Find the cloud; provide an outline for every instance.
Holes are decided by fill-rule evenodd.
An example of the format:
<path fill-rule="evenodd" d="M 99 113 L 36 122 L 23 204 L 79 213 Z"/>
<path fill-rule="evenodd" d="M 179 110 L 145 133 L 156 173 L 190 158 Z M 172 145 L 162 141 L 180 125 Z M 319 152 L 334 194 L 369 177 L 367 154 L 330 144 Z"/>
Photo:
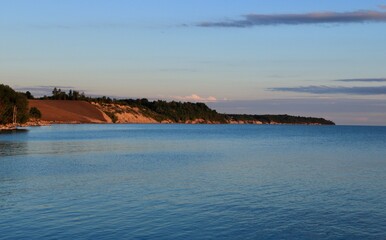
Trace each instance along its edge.
<path fill-rule="evenodd" d="M 206 97 L 208 98 L 202 97 L 200 97 L 200 96 L 196 94 L 193 94 L 189 96 L 172 96 L 173 99 L 181 101 L 201 102 L 214 102 L 218 100 L 214 97 L 212 96 Z"/>
<path fill-rule="evenodd" d="M 386 82 L 386 78 L 362 78 L 360 79 L 341 79 L 335 80 L 333 81 L 344 82 Z"/>
<path fill-rule="evenodd" d="M 53 23 L 39 24 L 27 24 L 26 27 L 35 29 L 48 30 L 71 30 L 98 29 L 127 29 L 133 27 L 133 25 L 132 24 L 121 22 L 123 23 L 115 22 L 106 22 L 102 23 L 85 23 L 71 24 L 67 23 L 57 24 Z"/>
<path fill-rule="evenodd" d="M 353 87 L 333 86 L 302 86 L 298 87 L 285 87 L 269 88 L 268 90 L 272 91 L 291 92 L 305 93 L 318 94 L 338 94 L 361 95 L 385 95 L 386 93 L 386 86 L 363 87 Z"/>
<path fill-rule="evenodd" d="M 69 30 L 74 28 L 74 26 L 61 24 L 53 24 L 37 25 L 32 24 L 27 26 L 29 26 L 29 27 L 37 29 L 43 29 L 45 30 L 50 29 L 54 29 Z"/>
<path fill-rule="evenodd" d="M 190 73 L 195 72 L 199 72 L 195 69 L 191 68 L 162 68 L 164 69 L 159 69 L 160 72 L 186 72 Z"/>
<path fill-rule="evenodd" d="M 381 9 L 386 9 L 386 5 L 379 5 L 377 6 Z"/>
<path fill-rule="evenodd" d="M 231 20 L 212 22 L 202 22 L 196 25 L 200 27 L 227 27 L 242 28 L 258 26 L 277 25 L 290 25 L 313 24 L 328 24 L 351 23 L 383 22 L 386 22 L 386 12 L 366 10 L 361 11 L 343 12 L 316 12 L 296 14 L 249 14 L 245 15 L 239 20 Z"/>

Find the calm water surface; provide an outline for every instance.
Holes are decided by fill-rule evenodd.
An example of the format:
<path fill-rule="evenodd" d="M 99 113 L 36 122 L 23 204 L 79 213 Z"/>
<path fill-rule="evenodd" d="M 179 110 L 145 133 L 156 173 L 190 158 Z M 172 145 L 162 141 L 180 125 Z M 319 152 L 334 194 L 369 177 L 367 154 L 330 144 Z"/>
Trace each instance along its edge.
<path fill-rule="evenodd" d="M 308 126 L 207 125 L 58 125 L 47 127 L 32 128 L 28 131 L 15 134 L 0 134 L 0 239 L 239 239 L 386 239 L 386 127 Z"/>

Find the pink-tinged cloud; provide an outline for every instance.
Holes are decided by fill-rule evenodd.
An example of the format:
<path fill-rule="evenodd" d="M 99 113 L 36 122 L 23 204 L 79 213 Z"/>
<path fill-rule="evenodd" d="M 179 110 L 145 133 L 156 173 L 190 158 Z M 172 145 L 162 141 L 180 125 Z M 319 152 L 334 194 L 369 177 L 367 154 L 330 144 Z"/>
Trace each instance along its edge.
<path fill-rule="evenodd" d="M 193 94 L 189 96 L 172 96 L 173 99 L 180 101 L 200 102 L 214 102 L 218 100 L 215 97 L 211 96 L 204 98 L 206 97 L 202 97 L 196 94 Z"/>
<path fill-rule="evenodd" d="M 295 14 L 248 14 L 243 16 L 238 20 L 231 20 L 212 22 L 203 22 L 196 25 L 200 27 L 228 27 L 243 28 L 256 26 L 277 25 L 291 25 L 314 24 L 333 24 L 356 23 L 382 22 L 386 22 L 386 12 L 381 11 L 361 10 L 363 11 L 341 12 L 318 12 Z"/>
<path fill-rule="evenodd" d="M 377 6 L 381 9 L 385 9 L 386 11 L 386 5 L 379 5 Z"/>

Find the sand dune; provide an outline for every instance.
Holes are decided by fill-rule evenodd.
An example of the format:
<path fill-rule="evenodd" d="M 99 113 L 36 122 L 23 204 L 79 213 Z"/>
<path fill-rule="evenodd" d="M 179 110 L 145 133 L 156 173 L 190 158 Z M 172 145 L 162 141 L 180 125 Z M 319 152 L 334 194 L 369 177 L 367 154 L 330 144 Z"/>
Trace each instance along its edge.
<path fill-rule="evenodd" d="M 53 100 L 29 100 L 29 107 L 37 107 L 41 111 L 42 115 L 42 121 L 46 121 L 58 123 L 108 123 L 112 120 L 107 116 L 94 105 L 84 101 L 75 101 Z"/>

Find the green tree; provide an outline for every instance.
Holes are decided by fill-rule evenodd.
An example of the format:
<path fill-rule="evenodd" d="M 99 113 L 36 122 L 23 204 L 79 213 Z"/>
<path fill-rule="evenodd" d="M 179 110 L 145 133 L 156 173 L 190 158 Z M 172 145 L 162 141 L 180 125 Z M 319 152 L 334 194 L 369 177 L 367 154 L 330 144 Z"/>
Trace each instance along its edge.
<path fill-rule="evenodd" d="M 118 119 L 117 117 L 113 112 L 109 112 L 107 111 L 105 112 L 108 117 L 110 117 L 110 118 L 114 124 L 115 123 L 119 120 Z"/>
<path fill-rule="evenodd" d="M 41 112 L 38 108 L 34 107 L 31 107 L 29 111 L 29 116 L 32 118 L 36 119 L 40 119 L 42 116 Z"/>
<path fill-rule="evenodd" d="M 17 111 L 16 119 L 18 123 L 25 123 L 28 119 L 28 105 L 27 98 L 25 94 L 16 92 L 10 87 L 6 85 L 0 84 L 0 124 L 5 124 L 12 123 L 15 106 Z"/>
<path fill-rule="evenodd" d="M 73 92 L 70 88 L 68 95 L 68 99 L 70 100 L 74 100 L 73 97 Z"/>
<path fill-rule="evenodd" d="M 34 99 L 34 96 L 30 93 L 32 92 L 27 91 L 25 94 L 28 100 L 29 99 Z"/>
<path fill-rule="evenodd" d="M 52 99 L 57 99 L 59 94 L 60 90 L 59 90 L 55 87 L 52 92 Z"/>

